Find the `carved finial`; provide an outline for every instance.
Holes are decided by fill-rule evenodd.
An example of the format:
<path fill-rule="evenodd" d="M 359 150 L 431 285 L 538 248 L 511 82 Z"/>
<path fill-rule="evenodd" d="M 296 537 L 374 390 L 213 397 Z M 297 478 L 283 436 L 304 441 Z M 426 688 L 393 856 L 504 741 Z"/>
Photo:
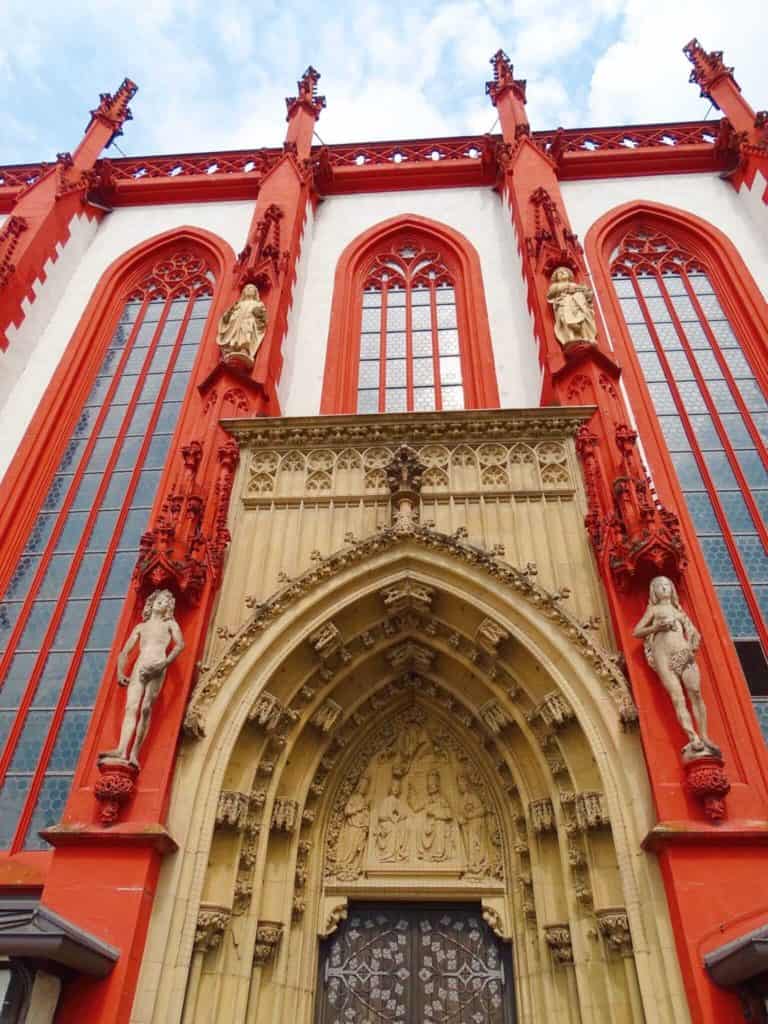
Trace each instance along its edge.
<path fill-rule="evenodd" d="M 392 497 L 392 527 L 399 531 L 407 531 L 415 527 L 419 520 L 419 497 L 422 486 L 422 478 L 426 468 L 419 460 L 417 453 L 407 445 L 401 445 L 394 454 L 392 461 L 385 468 L 388 483 Z"/>
<path fill-rule="evenodd" d="M 287 119 L 291 118 L 297 107 L 303 106 L 317 118 L 326 106 L 326 98 L 317 94 L 317 86 L 320 76 L 319 72 L 310 65 L 306 70 L 303 75 L 297 82 L 297 95 L 293 97 L 286 97 Z"/>
<path fill-rule="evenodd" d="M 701 96 L 709 99 L 714 103 L 710 94 L 710 90 L 716 80 L 724 76 L 730 77 L 737 89 L 741 91 L 733 76 L 734 68 L 725 65 L 723 61 L 723 51 L 715 51 L 707 52 L 702 48 L 697 39 L 693 38 L 682 50 L 693 66 L 689 76 L 689 82 L 699 85 Z"/>
<path fill-rule="evenodd" d="M 507 89 L 512 88 L 519 99 L 524 103 L 526 102 L 526 80 L 514 80 L 514 69 L 508 55 L 500 48 L 490 60 L 493 70 L 493 80 L 486 82 L 486 92 L 495 106 L 499 98 Z"/>
<path fill-rule="evenodd" d="M 127 121 L 132 119 L 132 114 L 128 105 L 138 90 L 138 86 L 129 79 L 125 78 L 114 95 L 109 93 L 101 93 L 98 107 L 91 111 L 91 118 L 86 130 L 93 124 L 94 120 L 100 119 L 110 124 L 114 129 L 106 145 L 108 147 L 115 139 L 123 134 L 122 125 Z"/>

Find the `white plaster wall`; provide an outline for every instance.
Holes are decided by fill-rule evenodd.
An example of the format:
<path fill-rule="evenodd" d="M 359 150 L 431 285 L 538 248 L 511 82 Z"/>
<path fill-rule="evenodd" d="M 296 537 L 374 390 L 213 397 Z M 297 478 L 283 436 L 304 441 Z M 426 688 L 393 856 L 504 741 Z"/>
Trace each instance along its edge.
<path fill-rule="evenodd" d="M 768 240 L 766 235 L 764 214 L 761 209 L 761 224 L 747 203 L 730 185 L 716 174 L 681 174 L 571 182 L 565 182 L 561 185 L 570 221 L 582 240 L 593 223 L 605 213 L 624 203 L 642 199 L 683 209 L 714 225 L 727 235 L 736 247 L 764 295 L 768 295 Z"/>
<path fill-rule="evenodd" d="M 296 266 L 296 273 L 287 320 L 286 336 L 283 343 L 283 367 L 277 390 L 282 414 L 288 415 L 285 405 L 295 388 L 298 393 L 302 392 L 305 368 L 303 361 L 302 346 L 298 340 L 301 336 L 300 329 L 305 305 L 304 301 L 311 261 L 310 257 L 315 223 L 315 215 L 311 205 L 307 203 L 305 220 L 302 229 L 299 254 Z"/>
<path fill-rule="evenodd" d="M 409 213 L 439 221 L 464 234 L 479 253 L 502 407 L 526 407 L 538 405 L 540 391 L 538 360 L 521 281 L 515 241 L 504 204 L 490 188 L 459 188 L 455 189 L 393 192 L 327 198 L 318 208 L 312 234 L 306 231 L 293 311 L 284 348 L 286 365 L 279 393 L 283 415 L 314 415 L 319 411 L 335 271 L 341 252 L 357 235 L 385 219 Z"/>
<path fill-rule="evenodd" d="M 751 189 L 742 184 L 738 194 L 742 203 L 742 208 L 746 211 L 748 216 L 755 226 L 760 228 L 764 237 L 768 229 L 768 183 L 761 171 L 755 173 Z"/>
<path fill-rule="evenodd" d="M 132 247 L 153 236 L 177 227 L 192 226 L 208 230 L 222 237 L 237 253 L 244 244 L 254 208 L 253 201 L 222 203 L 179 204 L 117 209 L 108 215 L 87 238 L 75 227 L 64 254 L 74 245 L 69 274 L 62 289 L 61 282 L 49 291 L 47 280 L 15 336 L 9 331 L 9 354 L 15 349 L 26 350 L 29 357 L 0 411 L 0 475 L 4 474 L 15 451 L 19 444 L 102 274 L 112 262 Z M 54 277 L 56 273 L 57 262 L 51 266 Z"/>

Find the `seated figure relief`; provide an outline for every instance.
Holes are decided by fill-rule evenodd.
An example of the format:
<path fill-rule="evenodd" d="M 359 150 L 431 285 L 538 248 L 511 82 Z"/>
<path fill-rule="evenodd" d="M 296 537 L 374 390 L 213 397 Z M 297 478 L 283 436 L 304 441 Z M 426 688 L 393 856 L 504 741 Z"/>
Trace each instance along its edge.
<path fill-rule="evenodd" d="M 355 775 L 347 778 L 336 795 L 326 842 L 326 879 L 343 882 L 377 876 L 431 873 L 477 881 L 503 877 L 501 858 L 498 821 L 481 776 L 464 751 L 442 725 L 430 720 L 427 711 L 418 705 L 402 712 L 382 728 L 367 747 L 370 752 L 367 763 L 361 759 Z"/>

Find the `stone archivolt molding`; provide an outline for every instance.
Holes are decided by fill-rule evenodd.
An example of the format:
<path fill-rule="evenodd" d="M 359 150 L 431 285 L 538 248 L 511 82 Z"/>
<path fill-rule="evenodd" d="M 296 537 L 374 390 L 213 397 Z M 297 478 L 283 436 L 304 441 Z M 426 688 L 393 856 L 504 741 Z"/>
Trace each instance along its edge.
<path fill-rule="evenodd" d="M 226 679 L 262 633 L 292 605 L 328 580 L 373 558 L 406 543 L 426 552 L 438 552 L 476 570 L 520 595 L 563 634 L 570 644 L 591 664 L 615 705 L 623 726 L 636 724 L 637 712 L 626 680 L 618 667 L 616 658 L 594 643 L 588 628 L 561 606 L 562 594 L 552 593 L 536 583 L 533 573 L 517 569 L 500 560 L 498 556 L 466 541 L 461 537 L 440 533 L 426 526 L 417 526 L 407 532 L 386 528 L 363 540 L 350 540 L 348 546 L 323 559 L 316 560 L 313 567 L 281 588 L 266 601 L 256 604 L 253 615 L 238 631 L 217 662 L 202 669 L 185 717 L 185 730 L 189 736 L 204 735 L 206 714 Z M 260 696 L 253 708 L 262 706 Z"/>

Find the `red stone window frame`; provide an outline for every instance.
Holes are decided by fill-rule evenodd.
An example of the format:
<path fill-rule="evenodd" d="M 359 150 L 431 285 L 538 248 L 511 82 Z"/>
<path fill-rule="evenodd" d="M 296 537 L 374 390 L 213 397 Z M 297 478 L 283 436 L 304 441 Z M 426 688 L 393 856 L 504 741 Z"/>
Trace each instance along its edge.
<path fill-rule="evenodd" d="M 731 241 L 713 226 L 685 212 L 655 204 L 635 202 L 606 215 L 591 228 L 585 242 L 607 325 L 625 370 L 624 377 L 661 499 L 681 515 L 692 557 L 691 574 L 703 573 L 727 590 L 726 578 L 710 571 L 715 556 L 709 546 L 717 542 L 733 566 L 732 586 L 738 583 L 763 651 L 768 654 L 768 614 L 765 601 L 768 591 L 750 571 L 724 490 L 713 469 L 715 453 L 735 482 L 731 494 L 740 496 L 765 559 L 768 548 L 768 533 L 757 496 L 740 457 L 747 443 L 735 441 L 736 429 L 755 452 L 755 472 L 768 473 L 768 450 L 765 442 L 768 408 L 762 414 L 748 397 L 737 365 L 748 366 L 755 381 L 749 387 L 759 401 L 768 395 L 768 364 L 764 340 L 768 333 L 768 307 Z M 758 647 L 733 635 L 754 695 L 768 695 L 768 675 Z M 684 466 L 704 483 L 702 488 L 681 478 Z M 668 413 L 659 410 L 667 392 L 654 390 L 654 381 L 669 389 Z M 697 490 L 707 498 L 696 509 L 687 498 Z M 627 307 L 634 308 L 634 322 L 625 318 Z M 761 610 L 758 592 L 765 591 Z M 703 525 L 706 516 L 713 525 Z"/>
<path fill-rule="evenodd" d="M 138 328 L 152 302 L 164 308 L 155 324 L 146 359 L 153 358 L 163 338 L 172 303 L 186 303 L 174 333 L 169 361 L 145 434 L 141 435 L 140 453 L 125 492 L 128 497 L 136 491 L 146 454 L 153 444 L 154 427 L 176 366 L 181 366 L 181 345 L 189 333 L 194 302 L 204 298 L 210 307 L 194 347 L 190 344 L 185 358 L 188 378 L 162 471 L 155 487 L 155 506 L 164 492 L 163 484 L 196 384 L 205 378 L 217 356 L 211 337 L 221 310 L 222 284 L 233 261 L 231 249 L 213 234 L 186 227 L 146 241 L 119 258 L 103 274 L 0 488 L 0 594 L 6 593 L 64 455 L 71 443 L 71 435 L 101 370 L 127 303 L 138 313 L 126 334 L 125 348 L 97 416 L 97 426 L 107 414 L 109 398 L 119 386 L 120 375 L 135 346 Z M 9 852 L 26 858 L 47 857 L 49 853 L 22 851 L 51 754 L 54 749 L 76 677 L 77 666 L 112 564 L 119 529 L 129 511 L 124 502 L 79 635 L 78 645 L 60 691 Z M 52 616 L 23 695 L 21 706 L 0 760 L 0 780 L 8 769 L 67 601 L 63 599 Z M 25 599 L 23 612 L 9 640 L 3 668 L 11 661 L 28 612 L 49 567 L 54 547 L 48 542 Z M 74 491 L 98 436 L 93 429 L 50 538 L 59 537 Z M 130 413 L 135 408 L 140 388 L 147 379 L 149 363 L 143 360 L 116 441 L 123 443 Z M 131 587 L 127 585 L 114 637 L 123 635 L 126 615 L 132 606 Z M 66 590 L 69 594 L 87 537 L 84 533 L 66 576 Z M 102 704 L 105 680 L 111 677 L 113 656 L 109 655 L 95 703 Z M 88 525 L 94 520 L 99 503 L 95 500 L 85 512 Z M 115 446 L 108 463 L 114 467 L 120 452 Z M 97 489 L 100 495 L 108 484 L 107 476 Z M 68 775 L 77 777 L 77 765 L 72 765 Z M 9 854 L 0 850 L 0 859 Z"/>
<path fill-rule="evenodd" d="M 443 408 L 439 385 L 439 332 L 435 330 L 439 307 L 449 288 L 454 291 L 464 408 L 498 408 L 499 396 L 479 258 L 473 246 L 462 234 L 440 223 L 410 215 L 379 223 L 356 238 L 342 253 L 336 269 L 321 406 L 323 415 L 358 412 L 358 387 L 365 294 L 379 293 L 384 311 L 380 338 L 379 395 L 378 411 L 386 411 L 386 322 L 387 294 L 395 281 L 405 295 L 405 342 L 407 410 L 414 409 L 414 343 L 412 291 L 429 292 L 432 328 L 432 356 L 435 373 L 435 409 Z"/>

